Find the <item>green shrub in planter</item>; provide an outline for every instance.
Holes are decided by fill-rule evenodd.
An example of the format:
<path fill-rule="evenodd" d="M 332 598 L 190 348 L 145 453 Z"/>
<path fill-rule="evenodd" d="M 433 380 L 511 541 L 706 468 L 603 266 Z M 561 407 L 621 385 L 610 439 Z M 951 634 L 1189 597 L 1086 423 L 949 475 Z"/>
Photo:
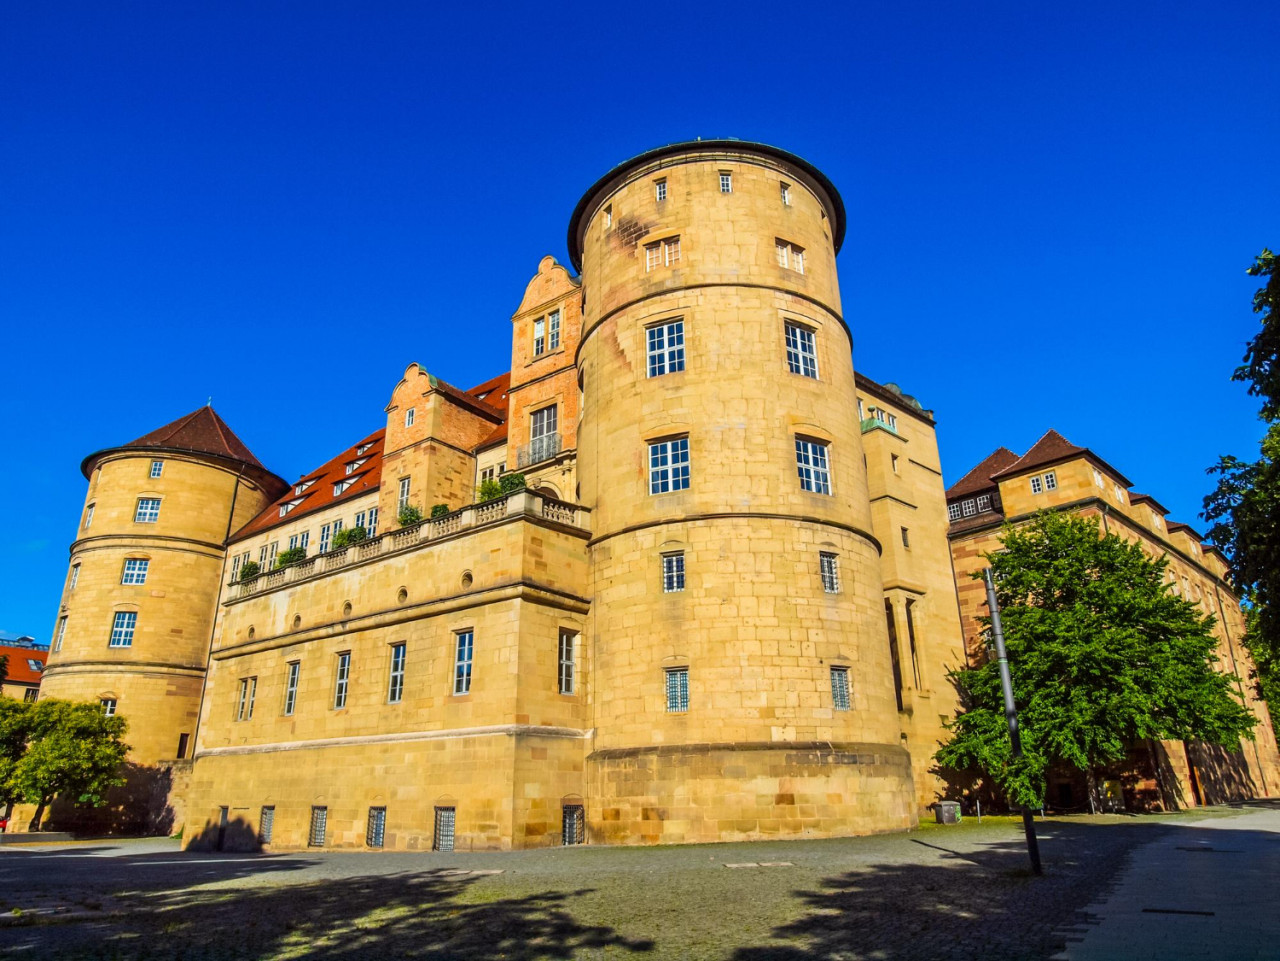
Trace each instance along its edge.
<path fill-rule="evenodd" d="M 306 559 L 307 555 L 307 548 L 299 547 L 287 549 L 279 553 L 276 558 L 275 567 L 277 569 L 293 564 Z"/>
<path fill-rule="evenodd" d="M 525 476 L 521 473 L 513 473 L 503 474 L 499 482 L 501 493 L 506 494 L 526 488 L 527 485 Z"/>
<path fill-rule="evenodd" d="M 430 515 L 433 519 L 447 515 L 450 511 L 449 506 L 443 503 L 433 505 L 431 509 Z"/>
<path fill-rule="evenodd" d="M 400 509 L 398 515 L 398 522 L 401 527 L 406 527 L 421 522 L 423 519 L 422 511 L 417 507 L 413 505 L 407 505 Z"/>
<path fill-rule="evenodd" d="M 498 481 L 492 478 L 489 478 L 482 481 L 479 489 L 478 498 L 480 502 L 486 502 L 497 498 L 503 496 L 503 490 Z"/>
<path fill-rule="evenodd" d="M 366 529 L 361 526 L 356 526 L 338 531 L 334 536 L 332 546 L 334 550 L 345 548 L 358 543 L 366 539 L 368 535 Z"/>
<path fill-rule="evenodd" d="M 255 578 L 260 572 L 260 566 L 258 562 L 250 560 L 244 563 L 239 570 L 239 580 L 243 582 Z"/>

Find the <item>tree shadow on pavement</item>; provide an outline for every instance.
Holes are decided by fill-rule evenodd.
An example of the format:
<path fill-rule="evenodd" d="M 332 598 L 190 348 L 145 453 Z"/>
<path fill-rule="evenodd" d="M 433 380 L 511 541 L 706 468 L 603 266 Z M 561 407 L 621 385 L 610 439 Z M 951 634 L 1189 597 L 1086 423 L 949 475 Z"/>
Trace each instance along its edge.
<path fill-rule="evenodd" d="M 588 891 L 554 892 L 490 899 L 474 878 L 436 871 L 346 878 L 287 886 L 191 890 L 145 895 L 138 911 L 96 923 L 29 928 L 28 943 L 7 939 L 6 947 L 18 957 L 72 959 L 144 958 L 221 959 L 303 958 L 313 961 L 351 961 L 369 958 L 451 959 L 506 958 L 515 961 L 569 958 L 582 951 L 592 956 L 652 951 L 653 941 L 626 939 L 607 926 L 580 924 L 568 910 L 569 901 Z"/>
<path fill-rule="evenodd" d="M 1045 875 L 1033 878 L 1022 840 L 986 845 L 974 850 L 952 850 L 946 832 L 936 831 L 914 841 L 937 852 L 937 863 L 881 863 L 824 880 L 820 889 L 793 892 L 808 910 L 802 916 L 773 930 L 771 944 L 737 950 L 733 961 L 815 961 L 819 959 L 971 959 L 1047 959 L 1065 947 L 1068 935 L 1097 920 L 1084 909 L 1115 882 L 1127 855 L 1136 845 L 1155 840 L 1173 826 L 1146 824 L 1089 825 L 1054 822 L 1039 825 Z"/>

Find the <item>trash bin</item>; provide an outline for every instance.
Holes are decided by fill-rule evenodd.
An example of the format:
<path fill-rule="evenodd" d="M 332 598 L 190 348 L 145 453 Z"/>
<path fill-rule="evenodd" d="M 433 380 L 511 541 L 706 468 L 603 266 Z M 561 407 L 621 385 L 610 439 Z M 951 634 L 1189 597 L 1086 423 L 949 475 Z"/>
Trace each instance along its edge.
<path fill-rule="evenodd" d="M 942 801 L 937 803 L 935 808 L 936 822 L 940 824 L 958 824 L 961 820 L 960 802 L 952 801 Z"/>

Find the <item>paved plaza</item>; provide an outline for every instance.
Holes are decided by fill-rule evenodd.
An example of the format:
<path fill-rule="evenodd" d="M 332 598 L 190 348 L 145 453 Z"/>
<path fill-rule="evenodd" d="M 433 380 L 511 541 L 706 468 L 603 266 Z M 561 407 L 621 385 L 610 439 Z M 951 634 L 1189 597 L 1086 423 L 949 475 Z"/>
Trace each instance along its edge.
<path fill-rule="evenodd" d="M 12 959 L 491 958 L 782 959 L 952 959 L 1275 958 L 1280 939 L 1275 902 L 1280 889 L 1280 807 L 1219 808 L 1174 816 L 1072 818 L 1039 820 L 1046 875 L 1031 877 L 1018 821 L 1002 818 L 883 836 L 850 839 L 648 848 L 579 847 L 508 853 L 402 854 L 186 855 L 171 841 L 110 841 L 0 848 L 3 913 L 0 952 Z"/>

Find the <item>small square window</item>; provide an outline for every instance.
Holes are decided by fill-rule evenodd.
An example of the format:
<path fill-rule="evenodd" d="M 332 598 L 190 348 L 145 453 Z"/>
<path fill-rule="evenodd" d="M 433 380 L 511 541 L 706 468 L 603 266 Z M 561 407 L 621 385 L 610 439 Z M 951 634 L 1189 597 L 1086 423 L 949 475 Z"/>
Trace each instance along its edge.
<path fill-rule="evenodd" d="M 949 519 L 953 521 L 961 518 L 961 505 L 957 502 L 948 504 L 948 513 Z"/>
<path fill-rule="evenodd" d="M 1057 489 L 1056 473 L 1051 471 L 1043 475 L 1046 490 L 1051 491 Z"/>
<path fill-rule="evenodd" d="M 1037 475 L 1030 478 L 1030 489 L 1033 495 L 1037 495 L 1043 492 L 1043 484 L 1040 476 Z"/>
<path fill-rule="evenodd" d="M 655 199 L 659 202 L 665 201 L 667 197 L 667 180 L 664 178 L 655 181 Z"/>
<path fill-rule="evenodd" d="M 159 498 L 138 498 L 135 516 L 135 523 L 157 523 L 161 502 Z"/>
<path fill-rule="evenodd" d="M 838 567 L 838 558 L 836 554 L 831 552 L 820 552 L 820 576 L 824 592 L 833 594 L 841 592 Z"/>
<path fill-rule="evenodd" d="M 109 717 L 116 715 L 117 705 L 117 699 L 113 698 L 104 698 L 99 700 L 104 714 Z"/>
<path fill-rule="evenodd" d="M 838 711 L 847 711 L 851 710 L 850 692 L 847 667 L 833 667 L 830 670 L 832 697 L 834 709 Z"/>
<path fill-rule="evenodd" d="M 149 560 L 143 559 L 125 559 L 121 582 L 125 585 L 141 585 L 146 583 L 149 566 Z"/>
<path fill-rule="evenodd" d="M 722 171 L 719 175 L 720 192 L 723 194 L 728 194 L 732 192 L 732 173 Z"/>
<path fill-rule="evenodd" d="M 984 512 L 992 510 L 992 502 L 991 495 L 987 494 L 978 496 L 977 501 L 977 508 L 979 512 Z"/>
<path fill-rule="evenodd" d="M 662 557 L 663 591 L 667 593 L 683 591 L 685 587 L 685 558 L 682 552 L 661 555 Z"/>
<path fill-rule="evenodd" d="M 150 478 L 159 478 L 162 476 L 163 468 L 163 460 L 155 460 L 151 462 L 150 473 Z"/>
<path fill-rule="evenodd" d="M 976 501 L 971 498 L 961 502 L 961 508 L 964 516 L 966 517 L 973 516 L 977 511 Z"/>
<path fill-rule="evenodd" d="M 671 713 L 683 713 L 688 711 L 689 703 L 689 690 L 688 685 L 689 673 L 687 668 L 674 668 L 665 670 L 666 694 L 666 712 Z"/>

